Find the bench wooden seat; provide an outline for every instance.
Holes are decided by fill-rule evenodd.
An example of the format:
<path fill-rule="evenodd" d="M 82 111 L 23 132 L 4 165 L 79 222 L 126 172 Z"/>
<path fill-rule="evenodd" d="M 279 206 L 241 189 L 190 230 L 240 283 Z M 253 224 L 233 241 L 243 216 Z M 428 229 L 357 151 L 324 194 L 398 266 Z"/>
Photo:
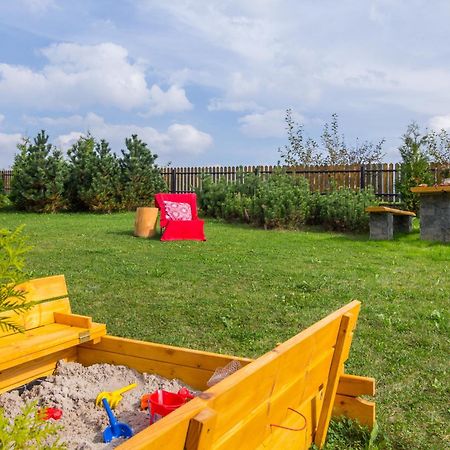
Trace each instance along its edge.
<path fill-rule="evenodd" d="M 89 341 L 98 342 L 100 337 L 106 335 L 106 328 L 104 324 L 94 323 L 90 317 L 71 314 L 71 310 L 64 275 L 36 279 L 22 284 L 16 287 L 25 292 L 25 301 L 38 302 L 34 307 L 22 314 L 8 313 L 3 313 L 1 317 L 6 317 L 24 329 L 24 333 L 20 333 L 9 330 L 0 330 L 0 392 L 10 388 L 11 370 L 13 370 L 17 379 L 16 385 L 21 385 L 28 379 L 27 375 L 20 377 L 20 367 L 28 362 L 51 356 L 75 347 L 80 344 Z M 47 370 L 48 374 L 52 372 L 51 368 Z"/>
<path fill-rule="evenodd" d="M 393 238 L 394 233 L 399 232 L 407 233 L 412 231 L 412 218 L 416 216 L 415 212 L 382 206 L 372 206 L 365 209 L 370 215 L 370 220 L 369 224 L 370 228 L 370 240 L 389 240 Z"/>
<path fill-rule="evenodd" d="M 391 213 L 394 215 L 400 215 L 411 216 L 415 217 L 416 215 L 414 212 L 410 211 L 402 210 L 388 207 L 380 206 L 371 206 L 373 207 L 369 207 L 364 211 L 371 213 Z"/>

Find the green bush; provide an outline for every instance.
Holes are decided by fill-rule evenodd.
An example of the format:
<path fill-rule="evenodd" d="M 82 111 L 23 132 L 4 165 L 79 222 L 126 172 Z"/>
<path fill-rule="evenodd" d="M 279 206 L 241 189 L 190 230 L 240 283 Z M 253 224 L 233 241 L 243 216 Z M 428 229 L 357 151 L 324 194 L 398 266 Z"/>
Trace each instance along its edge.
<path fill-rule="evenodd" d="M 33 141 L 25 139 L 18 146 L 20 153 L 16 155 L 13 167 L 10 198 L 17 209 L 38 212 L 56 212 L 67 208 L 68 204 L 65 194 L 65 184 L 67 176 L 67 164 L 64 160 L 60 151 L 55 149 L 48 141 L 48 136 L 42 130 Z"/>
<path fill-rule="evenodd" d="M 108 144 L 104 139 L 97 143 L 91 135 L 81 138 L 68 150 L 69 164 L 69 176 L 67 188 L 67 195 L 73 210 L 86 210 L 98 212 L 110 212 L 120 209 L 120 167 L 118 159 L 112 152 Z"/>
<path fill-rule="evenodd" d="M 145 143 L 138 138 L 136 134 L 131 137 L 125 139 L 126 150 L 122 150 L 123 157 L 120 162 L 121 170 L 121 183 L 122 189 L 121 194 L 123 207 L 129 211 L 141 206 L 152 206 L 155 193 L 162 192 L 167 190 L 165 183 L 155 162 L 158 156 L 152 153 Z"/>
<path fill-rule="evenodd" d="M 38 406 L 35 401 L 23 406 L 22 412 L 13 419 L 9 419 L 5 414 L 4 410 L 0 407 L 0 449 L 11 450 L 63 450 L 67 448 L 66 444 L 60 442 L 60 438 L 58 437 L 58 433 L 61 427 L 50 421 L 44 421 L 40 418 Z"/>
<path fill-rule="evenodd" d="M 330 229 L 339 230 L 360 231 L 368 229 L 368 214 L 364 212 L 366 207 L 377 203 L 372 190 L 356 191 L 348 189 L 334 189 L 331 193 L 324 195 L 310 192 L 308 181 L 303 177 L 295 177 L 279 172 L 265 179 L 253 174 L 243 176 L 241 180 L 234 183 L 228 183 L 222 179 L 215 184 L 208 175 L 203 179 L 202 188 L 197 191 L 200 209 L 208 216 L 250 223 L 267 228 L 281 227 L 298 229 L 307 224 L 318 224 Z"/>
<path fill-rule="evenodd" d="M 334 188 L 331 192 L 327 194 L 313 193 L 311 201 L 311 214 L 308 223 L 321 225 L 328 229 L 346 231 L 363 231 L 369 229 L 369 216 L 365 211 L 366 207 L 377 204 L 377 201 L 372 189 L 360 190 L 356 190 L 340 188 L 338 189 Z"/>

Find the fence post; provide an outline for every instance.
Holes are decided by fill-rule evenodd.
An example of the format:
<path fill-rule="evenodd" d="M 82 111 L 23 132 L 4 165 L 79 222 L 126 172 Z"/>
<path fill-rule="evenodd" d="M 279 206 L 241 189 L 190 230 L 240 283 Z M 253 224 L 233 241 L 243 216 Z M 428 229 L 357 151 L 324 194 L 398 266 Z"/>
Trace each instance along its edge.
<path fill-rule="evenodd" d="M 360 169 L 360 189 L 363 190 L 364 190 L 366 185 L 365 180 L 366 170 L 365 172 L 365 167 L 362 163 Z"/>
<path fill-rule="evenodd" d="M 177 169 L 173 168 L 171 170 L 171 184 L 170 189 L 171 193 L 176 193 L 176 174 L 176 170 Z"/>

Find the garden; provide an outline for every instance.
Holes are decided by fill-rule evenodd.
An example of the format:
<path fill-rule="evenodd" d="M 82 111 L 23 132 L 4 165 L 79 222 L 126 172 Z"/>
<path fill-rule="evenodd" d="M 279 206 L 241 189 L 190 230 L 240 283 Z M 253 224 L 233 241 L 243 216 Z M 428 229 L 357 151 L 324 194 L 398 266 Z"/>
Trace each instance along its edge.
<path fill-rule="evenodd" d="M 66 160 L 49 143 L 44 131 L 33 141 L 24 141 L 16 158 L 10 195 L 0 194 L 0 229 L 12 230 L 25 223 L 26 245 L 33 247 L 26 254 L 25 279 L 65 274 L 73 311 L 106 324 L 111 335 L 249 358 L 256 358 L 355 298 L 363 304 L 345 372 L 376 378 L 377 429 L 372 433 L 348 421 L 332 421 L 325 449 L 440 449 L 448 447 L 448 392 L 450 253 L 448 245 L 420 240 L 417 218 L 412 233 L 398 234 L 390 241 L 369 241 L 367 207 L 379 203 L 371 189 L 351 190 L 333 186 L 327 195 L 312 191 L 304 178 L 289 176 L 281 169 L 269 178 L 243 174 L 235 184 L 206 178 L 197 194 L 199 208 L 205 220 L 206 242 L 183 241 L 161 242 L 158 234 L 150 239 L 133 238 L 134 209 L 138 206 L 151 206 L 154 193 L 166 190 L 150 149 L 134 135 L 127 141 L 121 159 L 111 152 L 106 141 L 97 142 L 92 136 L 81 138 L 68 153 Z M 409 184 L 428 179 L 423 159 L 412 160 L 403 186 L 409 191 Z M 409 196 L 407 207 L 414 207 L 416 199 Z"/>
<path fill-rule="evenodd" d="M 449 246 L 420 241 L 418 231 L 391 241 L 370 242 L 366 234 L 344 234 L 310 229 L 302 232 L 258 229 L 245 225 L 233 225 L 211 219 L 206 222 L 207 242 L 184 242 L 162 243 L 157 239 L 140 239 L 132 237 L 133 213 L 119 213 L 108 215 L 75 214 L 43 215 L 5 211 L 0 214 L 1 227 L 12 228 L 24 222 L 33 248 L 27 259 L 31 278 L 61 273 L 66 275 L 73 309 L 77 313 L 91 316 L 98 322 L 105 322 L 111 334 L 191 348 L 250 357 L 258 356 L 354 298 L 362 301 L 362 309 L 346 372 L 377 378 L 377 418 L 380 431 L 395 449 L 440 449 L 448 445 L 448 336 Z M 334 448 L 347 448 L 338 443 Z"/>

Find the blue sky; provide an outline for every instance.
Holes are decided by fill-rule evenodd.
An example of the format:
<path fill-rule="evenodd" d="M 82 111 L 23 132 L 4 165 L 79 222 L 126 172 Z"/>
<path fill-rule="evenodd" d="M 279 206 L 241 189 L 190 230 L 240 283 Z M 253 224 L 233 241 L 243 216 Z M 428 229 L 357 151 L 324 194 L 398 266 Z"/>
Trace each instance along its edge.
<path fill-rule="evenodd" d="M 279 159 L 277 148 L 287 143 L 284 118 L 286 108 L 292 108 L 298 121 L 303 123 L 308 136 L 318 138 L 325 122 L 329 122 L 333 113 L 338 113 L 341 129 L 350 145 L 358 138 L 375 142 L 385 138 L 386 161 L 397 161 L 400 139 L 408 124 L 415 119 L 423 128 L 450 129 L 450 2 L 446 0 L 366 0 L 316 0 L 173 0 L 165 2 L 160 0 L 1 0 L 0 5 L 0 168 L 11 166 L 20 136 L 34 137 L 43 127 L 57 146 L 66 149 L 81 135 L 89 131 L 96 137 L 107 139 L 119 154 L 125 138 L 136 132 L 159 155 L 159 164 L 190 165 L 272 164 Z"/>

